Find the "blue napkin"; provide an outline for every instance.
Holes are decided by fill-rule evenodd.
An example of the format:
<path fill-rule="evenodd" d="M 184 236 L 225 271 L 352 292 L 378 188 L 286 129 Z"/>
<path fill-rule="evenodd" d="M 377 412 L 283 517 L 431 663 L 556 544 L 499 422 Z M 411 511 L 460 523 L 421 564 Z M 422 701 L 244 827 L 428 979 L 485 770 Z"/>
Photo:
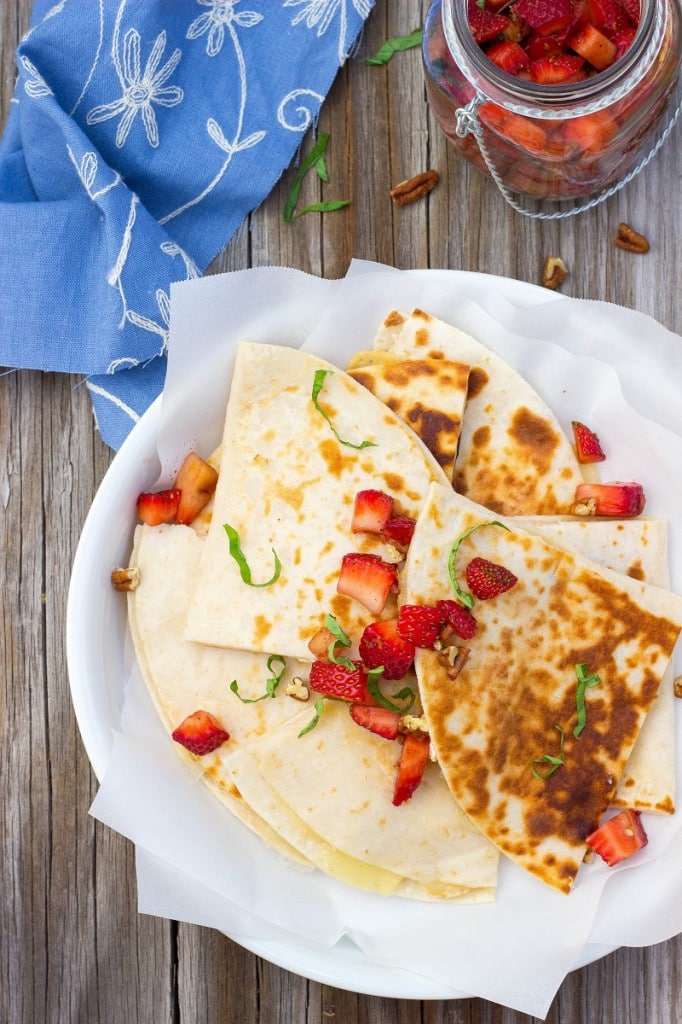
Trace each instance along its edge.
<path fill-rule="evenodd" d="M 0 365 L 85 374 L 102 439 L 116 449 L 163 387 L 168 332 L 170 283 L 200 275 L 253 209 L 264 200 L 291 161 L 317 114 L 337 71 L 351 51 L 375 0 L 35 0 L 31 26 L 17 53 L 18 77 L 0 154 Z"/>

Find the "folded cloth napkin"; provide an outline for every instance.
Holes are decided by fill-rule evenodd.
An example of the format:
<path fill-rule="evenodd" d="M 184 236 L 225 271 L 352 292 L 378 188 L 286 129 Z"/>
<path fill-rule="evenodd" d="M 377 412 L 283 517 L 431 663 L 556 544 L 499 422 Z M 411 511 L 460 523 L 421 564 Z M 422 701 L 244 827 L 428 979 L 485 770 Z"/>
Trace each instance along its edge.
<path fill-rule="evenodd" d="M 164 385 L 171 282 L 199 276 L 248 215 L 263 200 L 291 161 L 316 116 L 337 71 L 353 47 L 375 0 L 58 0 L 35 0 L 31 25 L 17 52 L 18 77 L 0 153 L 0 365 L 85 374 L 101 435 L 116 449 Z"/>

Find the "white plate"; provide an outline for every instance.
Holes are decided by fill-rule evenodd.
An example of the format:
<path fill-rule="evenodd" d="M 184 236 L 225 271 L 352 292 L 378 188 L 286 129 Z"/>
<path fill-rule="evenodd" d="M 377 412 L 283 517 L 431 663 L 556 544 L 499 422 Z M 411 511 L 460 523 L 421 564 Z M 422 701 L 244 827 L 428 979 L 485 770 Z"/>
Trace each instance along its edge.
<path fill-rule="evenodd" d="M 136 515 L 134 506 L 138 494 L 152 485 L 160 470 L 155 448 L 162 404 L 159 398 L 137 424 L 114 459 L 99 488 L 86 521 L 74 560 L 67 610 L 67 657 L 72 699 L 81 735 L 95 774 L 101 781 L 111 754 L 114 730 L 119 726 L 126 670 L 125 659 L 127 628 L 125 603 L 110 585 L 110 573 L 114 566 L 127 564 Z M 332 949 L 313 952 L 292 943 L 238 939 L 244 947 L 275 964 L 322 983 L 372 995 L 420 999 L 463 998 L 466 994 L 407 971 L 374 965 L 357 946 L 345 938 Z M 492 288 L 520 307 L 546 302 L 554 294 L 534 285 L 486 275 L 454 271 L 426 272 L 435 285 L 463 284 L 473 300 Z M 586 947 L 577 967 L 589 963 L 616 948 L 592 944 Z"/>

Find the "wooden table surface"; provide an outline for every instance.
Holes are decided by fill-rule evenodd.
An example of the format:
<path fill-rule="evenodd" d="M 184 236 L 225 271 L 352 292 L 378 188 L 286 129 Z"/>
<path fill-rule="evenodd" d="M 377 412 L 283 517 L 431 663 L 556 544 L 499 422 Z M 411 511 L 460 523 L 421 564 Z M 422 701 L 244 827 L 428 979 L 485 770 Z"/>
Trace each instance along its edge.
<path fill-rule="evenodd" d="M 23 371 L 0 376 L 0 491 L 4 590 L 0 732 L 1 881 L 0 910 L 0 1023 L 7 1024 L 158 1024 L 308 1022 L 312 1024 L 521 1024 L 535 1018 L 478 999 L 422 1002 L 365 996 L 308 981 L 260 959 L 211 929 L 137 915 L 133 847 L 87 815 L 97 789 L 71 707 L 65 655 L 65 612 L 70 570 L 80 531 L 97 488 L 113 457 L 96 431 L 86 389 L 67 376 Z M 492 183 L 467 166 L 449 148 L 427 111 L 418 50 L 400 55 L 386 68 L 367 67 L 363 62 L 387 38 L 414 30 L 427 10 L 427 0 L 376 0 L 358 54 L 339 74 L 321 114 L 319 129 L 330 132 L 329 167 L 335 195 L 353 200 L 344 213 L 305 216 L 289 227 L 282 222 L 282 207 L 294 174 L 291 170 L 211 268 L 214 272 L 283 263 L 329 278 L 343 275 L 352 256 L 401 267 L 443 267 L 490 273 L 537 283 L 545 255 L 560 255 L 571 271 L 561 290 L 572 296 L 608 300 L 651 314 L 672 330 L 682 332 L 682 294 L 678 256 L 682 225 L 682 124 L 643 175 L 606 203 L 569 221 L 540 223 L 511 212 Z M 682 1018 L 682 937 L 651 948 L 621 950 L 567 977 L 548 1014 L 550 1024 L 669 1024 Z M 3 125 L 8 112 L 15 71 L 15 47 L 28 24 L 31 0 L 4 0 L 0 7 L 0 96 Z M 396 210 L 388 198 L 389 186 L 430 166 L 440 171 L 441 183 L 428 199 Z M 626 221 L 649 237 L 652 251 L 644 257 L 620 251 L 612 243 L 619 221 Z M 317 198 L 310 181 L 303 198 Z"/>

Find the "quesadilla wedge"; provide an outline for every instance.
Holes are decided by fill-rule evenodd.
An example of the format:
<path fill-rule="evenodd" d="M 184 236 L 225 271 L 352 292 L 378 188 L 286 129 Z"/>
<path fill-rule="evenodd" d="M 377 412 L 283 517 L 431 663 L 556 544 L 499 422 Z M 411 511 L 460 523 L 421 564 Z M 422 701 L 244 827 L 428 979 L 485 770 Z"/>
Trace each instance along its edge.
<path fill-rule="evenodd" d="M 496 353 L 460 330 L 417 309 L 410 314 L 391 312 L 378 331 L 374 346 L 397 359 L 445 359 L 470 365 L 466 413 L 463 419 L 453 483 L 456 491 L 500 514 L 565 514 L 573 504 L 577 485 L 584 480 L 572 446 L 549 407 L 525 379 Z"/>
<path fill-rule="evenodd" d="M 195 642 L 313 660 L 308 644 L 329 613 L 336 616 L 350 636 L 359 636 L 363 627 L 375 617 L 357 601 L 336 591 L 343 558 L 348 553 L 372 554 L 386 563 L 400 563 L 403 554 L 380 538 L 351 533 L 353 502 L 359 490 L 376 488 L 388 493 L 400 513 L 415 519 L 430 481 L 446 479 L 436 461 L 416 435 L 395 414 L 347 374 L 301 350 L 243 342 L 238 349 L 226 416 L 220 471 L 211 520 L 188 613 L 186 638 Z"/>
<path fill-rule="evenodd" d="M 570 891 L 586 850 L 586 839 L 607 809 L 668 664 L 682 625 L 682 599 L 670 592 L 601 567 L 573 551 L 555 546 L 523 530 L 512 520 L 496 521 L 488 511 L 439 484 L 432 484 L 416 526 L 405 569 L 406 601 L 427 605 L 468 592 L 478 627 L 455 679 L 443 651 L 418 650 L 415 663 L 430 736 L 449 787 L 466 814 L 501 851 L 527 871 L 563 893 Z M 487 572 L 487 590 L 480 585 L 481 568 L 493 564 L 492 583 L 502 580 L 507 589 L 496 595 Z M 479 600 L 472 594 L 475 577 Z"/>

